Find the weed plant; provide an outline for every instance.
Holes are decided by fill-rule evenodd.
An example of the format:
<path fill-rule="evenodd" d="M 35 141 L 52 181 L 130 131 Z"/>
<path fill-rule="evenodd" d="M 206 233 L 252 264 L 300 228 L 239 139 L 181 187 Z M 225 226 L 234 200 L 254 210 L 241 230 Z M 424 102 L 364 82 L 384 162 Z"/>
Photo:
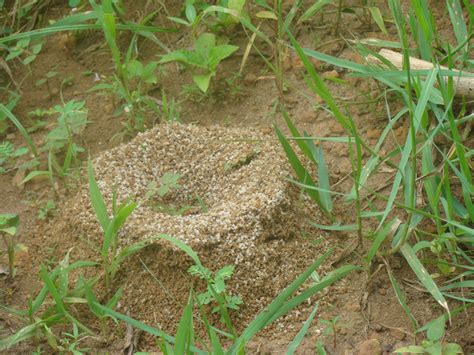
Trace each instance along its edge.
<path fill-rule="evenodd" d="M 1 340 L 0 341 L 0 349 L 3 350 L 9 349 L 20 342 L 27 340 L 32 340 L 37 343 L 44 340 L 55 350 L 59 350 L 57 335 L 53 332 L 53 328 L 64 324 L 74 324 L 80 331 L 91 335 L 95 335 L 93 331 L 79 321 L 74 315 L 76 312 L 76 305 L 87 303 L 85 296 L 85 285 L 93 285 L 98 279 L 92 279 L 78 283 L 75 287 L 71 287 L 69 274 L 73 271 L 97 265 L 93 262 L 78 261 L 71 264 L 69 262 L 69 251 L 64 258 L 56 268 L 49 273 L 43 265 L 40 271 L 40 277 L 43 283 L 43 287 L 34 299 L 30 299 L 27 310 L 18 310 L 1 306 L 1 308 L 17 317 L 22 322 L 26 325 L 14 334 Z"/>
<path fill-rule="evenodd" d="M 56 105 L 50 110 L 46 112 L 50 115 L 57 115 L 57 120 L 45 138 L 45 143 L 38 151 L 47 153 L 47 170 L 36 170 L 32 171 L 23 179 L 22 184 L 27 182 L 34 178 L 41 176 L 48 177 L 53 187 L 55 187 L 55 177 L 63 179 L 70 175 L 71 170 L 73 166 L 78 167 L 80 162 L 79 154 L 85 151 L 74 140 L 75 136 L 80 136 L 88 123 L 87 116 L 87 111 L 84 101 L 77 101 L 71 100 L 60 105 Z"/>
<path fill-rule="evenodd" d="M 118 240 L 119 232 L 137 206 L 135 202 L 125 201 L 118 205 L 115 193 L 114 194 L 112 204 L 112 216 L 110 217 L 104 200 L 96 181 L 92 165 L 90 161 L 88 165 L 89 190 L 91 201 L 96 214 L 97 219 L 103 231 L 103 238 L 101 247 L 99 248 L 104 274 L 105 285 L 107 292 L 110 292 L 110 287 L 115 275 L 118 270 L 121 263 L 129 256 L 139 251 L 152 241 L 154 238 L 142 241 L 122 248 L 118 248 Z"/>
<path fill-rule="evenodd" d="M 0 214 L 0 233 L 4 241 L 5 246 L 7 247 L 8 265 L 9 276 L 12 278 L 15 276 L 14 263 L 15 265 L 15 247 L 16 243 L 15 240 L 15 236 L 18 230 L 19 224 L 19 216 L 16 214 Z"/>
<path fill-rule="evenodd" d="M 239 48 L 236 46 L 225 44 L 217 44 L 215 35 L 211 33 L 204 33 L 199 36 L 195 43 L 195 48 L 193 51 L 187 50 L 178 50 L 165 55 L 161 58 L 160 63 L 165 63 L 173 61 L 180 62 L 193 69 L 193 80 L 200 90 L 205 94 L 208 90 L 211 78 L 216 75 L 217 67 L 221 61 L 230 56 Z"/>

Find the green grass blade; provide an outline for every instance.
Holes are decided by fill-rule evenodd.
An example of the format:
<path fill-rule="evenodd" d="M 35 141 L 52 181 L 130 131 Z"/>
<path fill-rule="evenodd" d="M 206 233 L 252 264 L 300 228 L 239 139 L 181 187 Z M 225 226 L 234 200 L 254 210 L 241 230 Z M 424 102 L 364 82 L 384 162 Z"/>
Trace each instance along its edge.
<path fill-rule="evenodd" d="M 333 248 L 323 255 L 310 266 L 274 299 L 271 304 L 262 311 L 256 317 L 244 330 L 229 350 L 227 354 L 237 354 L 237 352 L 243 344 L 247 343 L 255 334 L 265 327 L 268 323 L 279 311 L 289 297 L 298 290 L 299 287 L 310 277 L 311 273 L 317 269 L 328 257 L 333 252 Z"/>
<path fill-rule="evenodd" d="M 310 150 L 314 160 L 316 161 L 318 174 L 318 183 L 320 190 L 319 196 L 321 201 L 323 205 L 327 211 L 332 212 L 333 206 L 331 195 L 331 188 L 329 180 L 329 174 L 327 165 L 324 156 L 324 152 L 321 146 L 316 146 L 312 140 L 308 140 L 307 145 Z M 305 131 L 305 136 L 309 136 L 306 133 Z"/>
<path fill-rule="evenodd" d="M 25 340 L 31 339 L 37 334 L 37 330 L 39 326 L 40 326 L 42 322 L 38 322 L 33 324 L 25 326 L 19 330 L 14 334 L 10 336 L 0 340 L 0 350 L 7 350 L 19 343 Z"/>
<path fill-rule="evenodd" d="M 466 50 L 468 47 L 468 39 L 469 37 L 466 25 L 463 19 L 463 11 L 459 0 L 448 0 L 446 1 L 449 14 L 454 31 L 458 44 L 466 43 Z"/>
<path fill-rule="evenodd" d="M 280 142 L 284 150 L 291 165 L 297 176 L 300 181 L 307 184 L 311 186 L 316 186 L 315 182 L 302 164 L 288 141 L 281 131 L 279 130 L 277 126 L 274 126 L 275 131 Z M 327 214 L 330 212 L 326 210 L 320 198 L 319 192 L 313 189 L 306 190 L 306 191 L 313 201 Z"/>
<path fill-rule="evenodd" d="M 390 269 L 387 268 L 388 275 L 396 295 L 397 299 L 408 317 L 410 320 L 412 324 L 414 332 L 418 327 L 418 323 L 410 309 L 406 301 L 406 297 L 404 293 L 401 289 L 398 282 Z"/>
<path fill-rule="evenodd" d="M 319 282 L 299 294 L 299 295 L 288 301 L 275 312 L 265 325 L 266 326 L 270 324 L 274 321 L 286 314 L 293 309 L 305 301 L 310 297 L 315 294 L 323 290 L 331 285 L 337 281 L 343 278 L 354 270 L 359 269 L 359 267 L 351 265 L 345 265 L 333 271 L 325 277 Z"/>
<path fill-rule="evenodd" d="M 55 285 L 53 280 L 47 272 L 46 268 L 42 265 L 40 272 L 40 276 L 43 281 L 45 284 L 49 293 L 54 300 L 57 307 L 59 311 L 65 315 L 67 312 L 63 303 L 63 301 Z"/>
<path fill-rule="evenodd" d="M 427 290 L 440 305 L 449 313 L 449 308 L 446 300 L 440 291 L 438 287 L 428 272 L 421 263 L 420 261 L 409 245 L 405 243 L 400 248 L 401 253 L 402 253 L 413 271 L 423 285 Z"/>
<path fill-rule="evenodd" d="M 0 38 L 0 44 L 6 43 L 19 40 L 25 38 L 29 38 L 36 39 L 43 36 L 47 35 L 51 35 L 60 32 L 76 31 L 99 30 L 103 29 L 103 24 L 77 24 L 75 25 L 53 26 L 44 28 L 31 31 L 21 32 L 5 37 Z M 131 24 L 117 24 L 116 29 L 118 30 L 136 32 L 142 31 L 153 32 L 176 32 L 176 29 L 167 29 L 154 26 L 147 26 Z"/>
<path fill-rule="evenodd" d="M 116 71 L 121 79 L 124 79 L 124 72 L 121 60 L 121 56 L 116 41 L 116 25 L 114 15 L 110 13 L 103 13 L 103 29 L 107 43 L 111 51 L 113 60 L 114 60 Z"/>
<path fill-rule="evenodd" d="M 105 313 L 102 309 L 96 305 L 100 304 L 94 293 L 91 288 L 86 282 L 85 285 L 85 294 L 86 300 L 90 310 L 95 316 L 99 318 L 104 317 Z"/>
<path fill-rule="evenodd" d="M 91 161 L 89 160 L 88 165 L 89 192 L 92 205 L 96 214 L 96 216 L 101 226 L 104 233 L 106 232 L 110 223 L 109 215 L 102 195 L 98 186 L 94 173 L 93 166 Z"/>
<path fill-rule="evenodd" d="M 376 254 L 383 242 L 390 233 L 395 223 L 399 219 L 393 219 L 393 220 L 386 224 L 384 228 L 380 229 L 376 234 L 375 238 L 370 248 L 366 259 L 368 263 L 372 263 L 371 262 L 373 258 Z"/>
<path fill-rule="evenodd" d="M 35 157 L 39 156 L 38 155 L 37 150 L 30 136 L 19 120 L 15 117 L 11 111 L 4 105 L 0 103 L 0 112 L 1 112 L 9 118 L 11 122 L 15 125 L 26 141 Z"/>
<path fill-rule="evenodd" d="M 202 321 L 203 321 L 204 325 L 209 337 L 213 353 L 213 354 L 218 355 L 224 355 L 225 353 L 223 348 L 220 342 L 216 332 L 212 326 L 210 324 L 205 314 L 203 307 L 198 301 L 197 297 L 195 297 L 195 301 L 198 305 Z M 229 338 L 230 338 L 234 337 L 230 334 L 228 334 Z"/>
<path fill-rule="evenodd" d="M 413 145 L 412 141 L 409 136 L 407 138 L 400 161 L 398 165 L 399 170 L 397 171 L 389 197 L 385 207 L 384 213 L 379 224 L 379 228 L 380 228 L 391 211 L 401 183 L 407 164 L 412 153 L 412 149 L 416 149 Z M 415 132 L 418 132 L 422 119 L 422 117 L 426 109 L 427 103 L 435 81 L 437 73 L 437 69 L 433 69 L 427 81 L 423 87 L 413 115 L 414 128 Z"/>
<path fill-rule="evenodd" d="M 282 110 L 282 114 L 285 121 L 292 135 L 291 139 L 295 140 L 296 143 L 300 149 L 305 155 L 307 157 L 312 161 L 316 163 L 310 149 L 309 148 L 306 143 L 307 139 L 311 139 L 312 138 L 303 137 L 298 130 L 285 110 Z M 293 139 L 296 138 L 298 139 Z"/>
<path fill-rule="evenodd" d="M 97 307 L 102 309 L 104 313 L 105 313 L 114 318 L 119 319 L 130 325 L 135 328 L 139 329 L 149 334 L 162 338 L 167 342 L 171 344 L 176 344 L 175 338 L 158 329 L 154 328 L 132 318 L 125 315 L 119 313 L 111 309 L 99 304 L 96 304 Z M 188 349 L 192 352 L 199 355 L 207 355 L 207 353 L 199 349 L 194 346 L 192 346 Z"/>
<path fill-rule="evenodd" d="M 296 336 L 290 344 L 287 350 L 287 355 L 290 355 L 295 354 L 294 353 L 301 343 L 309 329 L 309 325 L 310 326 L 318 308 L 318 303 L 317 303 L 314 308 L 310 315 L 305 322 L 300 330 Z"/>
<path fill-rule="evenodd" d="M 302 15 L 299 19 L 298 22 L 302 22 L 306 21 L 322 9 L 325 5 L 329 4 L 333 1 L 331 0 L 316 0 L 313 5 L 308 8 Z"/>
<path fill-rule="evenodd" d="M 296 14 L 298 10 L 301 5 L 302 0 L 298 0 L 294 1 L 293 5 L 289 12 L 285 15 L 285 20 L 281 29 L 281 33 L 285 33 L 289 30 L 290 26 L 293 21 Z M 281 18 L 283 14 L 279 13 Z"/>
<path fill-rule="evenodd" d="M 361 172 L 359 183 L 359 187 L 365 184 L 370 176 L 375 170 L 379 164 L 380 160 L 379 156 L 375 154 L 371 156 L 365 165 Z M 375 147 L 375 151 L 378 152 L 390 131 L 392 131 L 393 127 L 397 121 L 409 111 L 406 107 L 402 109 L 392 118 L 383 131 Z M 356 200 L 356 192 L 355 190 L 356 186 L 354 185 L 347 200 Z"/>
<path fill-rule="evenodd" d="M 305 53 L 291 33 L 288 32 L 291 42 L 297 53 L 299 57 L 302 61 L 309 75 L 312 80 L 312 85 L 309 87 L 324 100 L 330 109 L 336 119 L 346 130 L 351 131 L 351 126 L 347 118 L 340 110 L 338 104 L 337 104 L 327 88 L 322 79 L 317 73 L 313 65 Z"/>
<path fill-rule="evenodd" d="M 384 34 L 388 34 L 387 30 L 385 26 L 384 20 L 381 13 L 379 8 L 374 6 L 370 6 L 372 7 L 369 7 L 369 10 L 372 16 L 372 17 L 379 28 Z"/>
<path fill-rule="evenodd" d="M 433 323 L 438 322 L 442 320 L 445 322 L 454 317 L 462 313 L 467 309 L 474 305 L 474 304 L 470 303 L 472 304 L 467 304 L 456 308 L 449 313 L 444 314 L 432 320 L 423 326 L 418 329 L 417 329 L 416 333 L 420 333 L 426 331 Z"/>
<path fill-rule="evenodd" d="M 196 252 L 182 241 L 171 236 L 164 234 L 159 234 L 157 237 L 161 239 L 164 239 L 170 242 L 180 249 L 192 258 L 196 265 L 202 266 L 202 264 Z"/>
<path fill-rule="evenodd" d="M 174 350 L 176 354 L 187 354 L 189 349 L 192 344 L 192 327 L 193 329 L 192 313 L 193 299 L 191 294 L 184 310 L 181 318 L 179 322 L 175 337 L 176 341 Z"/>
<path fill-rule="evenodd" d="M 321 188 L 316 186 L 312 186 L 307 184 L 302 183 L 296 180 L 289 178 L 287 178 L 285 179 L 300 187 L 304 189 L 315 190 L 321 193 L 326 193 L 332 195 L 340 196 L 348 198 L 348 194 L 335 191 L 333 191 Z"/>
<path fill-rule="evenodd" d="M 115 239 L 119 230 L 120 230 L 125 223 L 128 218 L 133 212 L 138 205 L 135 203 L 130 203 L 120 207 L 120 208 L 116 214 L 109 223 L 109 224 L 105 233 L 101 251 L 102 255 L 106 255 L 111 245 L 115 245 Z"/>
<path fill-rule="evenodd" d="M 358 226 L 356 224 L 348 225 L 342 225 L 338 224 L 330 225 L 322 225 L 314 222 L 310 222 L 310 224 L 318 228 L 323 230 L 334 231 L 353 231 L 357 230 Z"/>

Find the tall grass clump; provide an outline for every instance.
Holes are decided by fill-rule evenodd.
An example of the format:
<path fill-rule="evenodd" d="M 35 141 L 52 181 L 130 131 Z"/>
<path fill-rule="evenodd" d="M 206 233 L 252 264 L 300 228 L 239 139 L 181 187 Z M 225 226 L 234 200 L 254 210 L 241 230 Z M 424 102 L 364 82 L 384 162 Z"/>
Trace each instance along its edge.
<path fill-rule="evenodd" d="M 376 257 L 385 261 L 389 275 L 401 304 L 416 328 L 417 323 L 404 300 L 404 296 L 389 266 L 390 255 L 400 253 L 417 276 L 419 282 L 447 314 L 450 321 L 452 311 L 448 305 L 448 299 L 454 299 L 469 305 L 474 302 L 472 289 L 474 232 L 474 215 L 473 154 L 471 129 L 474 115 L 468 111 L 466 99 L 456 96 L 457 81 L 463 77 L 474 77 L 470 72 L 474 66 L 467 53 L 472 52 L 474 5 L 467 1 L 463 3 L 467 22 L 463 19 L 461 3 L 457 0 L 446 0 L 446 11 L 451 21 L 456 42 L 452 44 L 440 39 L 431 11 L 426 2 L 412 1 L 408 14 L 404 16 L 399 1 L 389 0 L 390 14 L 397 30 L 399 41 L 392 46 L 402 49 L 403 67 L 398 69 L 371 47 L 366 46 L 367 41 L 356 41 L 356 48 L 362 55 L 378 59 L 378 63 L 358 64 L 309 49 L 302 49 L 290 33 L 291 46 L 303 62 L 308 74 L 307 86 L 325 102 L 333 117 L 346 131 L 352 169 L 353 187 L 345 193 L 332 191 L 327 181 L 328 172 L 313 137 L 299 132 L 284 111 L 284 117 L 292 136 L 287 138 L 276 128 L 277 135 L 297 176 L 296 184 L 303 188 L 334 224 L 327 226 L 317 225 L 328 230 L 357 230 L 360 238 L 368 239 L 371 244 L 365 259 L 368 267 Z M 387 124 L 375 146 L 370 146 L 359 132 L 349 113 L 343 112 L 310 62 L 311 57 L 348 70 L 355 76 L 374 79 L 385 85 L 385 96 L 390 107 L 390 99 L 403 102 L 403 106 L 396 113 L 388 110 Z M 355 208 L 356 214 L 353 225 L 341 226 L 331 214 L 331 197 L 342 195 L 344 203 Z M 396 122 L 408 125 L 408 132 L 403 145 L 399 145 L 382 155 L 380 147 L 389 141 Z M 370 188 L 370 183 L 385 164 L 394 172 L 385 192 Z M 433 64 L 431 70 L 412 69 L 410 58 L 415 56 Z M 299 150 L 311 167 L 304 167 L 294 148 Z M 388 42 L 373 40 L 371 45 L 382 46 Z M 361 160 L 364 153 L 369 156 L 365 163 Z M 318 176 L 312 177 L 312 171 L 316 171 Z"/>

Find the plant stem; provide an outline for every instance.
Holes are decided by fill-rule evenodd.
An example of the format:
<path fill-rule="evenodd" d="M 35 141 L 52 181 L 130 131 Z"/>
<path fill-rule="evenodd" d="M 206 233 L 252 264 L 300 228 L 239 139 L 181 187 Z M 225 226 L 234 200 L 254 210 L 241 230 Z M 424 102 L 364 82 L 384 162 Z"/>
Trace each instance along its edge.
<path fill-rule="evenodd" d="M 8 260 L 9 274 L 10 278 L 13 278 L 14 276 L 14 245 L 11 239 L 12 238 L 10 238 L 4 234 L 3 233 L 3 238 L 5 243 L 7 246 Z"/>

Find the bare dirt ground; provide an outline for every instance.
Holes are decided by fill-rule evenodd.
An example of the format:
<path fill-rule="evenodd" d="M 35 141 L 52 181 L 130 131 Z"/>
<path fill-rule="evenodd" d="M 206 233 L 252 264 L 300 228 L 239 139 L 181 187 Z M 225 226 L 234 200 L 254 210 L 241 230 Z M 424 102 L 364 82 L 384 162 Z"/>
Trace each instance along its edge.
<path fill-rule="evenodd" d="M 193 231 L 176 231 L 176 224 L 195 227 L 193 219 L 207 224 L 200 231 L 204 242 L 193 244 L 205 265 L 214 270 L 227 264 L 236 264 L 236 272 L 228 284 L 232 292 L 241 295 L 244 302 L 240 311 L 230 314 L 238 329 L 243 329 L 256 314 L 315 259 L 332 246 L 335 250 L 329 261 L 320 271 L 322 275 L 343 261 L 359 264 L 368 244 L 361 247 L 347 257 L 342 252 L 356 241 L 356 235 L 341 233 L 326 233 L 311 227 L 307 220 L 325 224 L 324 216 L 281 177 L 291 174 L 272 129 L 272 123 L 284 127 L 284 122 L 272 110 L 278 94 L 274 79 L 259 56 L 252 53 L 241 75 L 236 76 L 248 38 L 245 33 L 237 28 L 231 40 L 242 48 L 236 55 L 224 62 L 212 84 L 209 95 L 203 99 L 183 91 L 183 83 L 192 83 L 189 74 L 177 70 L 176 66 L 168 64 L 160 75 L 159 88 L 178 101 L 182 120 L 193 128 L 181 128 L 163 123 L 124 146 L 111 139 L 121 128 L 120 119 L 113 115 L 115 107 L 112 98 L 87 92 L 94 84 L 93 77 L 83 75 L 87 70 L 108 77 L 114 72 L 109 52 L 100 33 L 90 33 L 86 36 L 56 35 L 46 39 L 43 50 L 27 72 L 21 64 L 11 66 L 24 94 L 14 112 L 22 122 L 27 122 L 28 112 L 40 108 L 46 109 L 59 102 L 58 90 L 47 91 L 33 84 L 52 69 L 60 73 L 50 85 L 55 89 L 66 76 L 73 77 L 72 85 L 64 90 L 64 98 L 85 100 L 91 121 L 83 135 L 85 146 L 92 155 L 101 181 L 133 172 L 151 179 L 153 173 L 140 165 L 141 156 L 123 157 L 142 143 L 145 138 L 155 139 L 150 155 L 152 165 L 165 165 L 164 172 L 176 167 L 185 168 L 171 158 L 179 149 L 179 142 L 186 142 L 183 158 L 184 163 L 202 149 L 204 160 L 221 147 L 224 151 L 213 169 L 231 160 L 236 152 L 245 156 L 254 150 L 254 144 L 242 143 L 227 151 L 215 141 L 217 136 L 232 138 L 251 137 L 262 140 L 262 153 L 232 176 L 224 173 L 207 175 L 204 166 L 200 180 L 192 174 L 197 170 L 189 170 L 189 184 L 205 196 L 215 185 L 219 191 L 212 204 L 208 221 L 200 214 L 148 224 L 161 216 L 137 213 L 124 234 L 137 238 L 161 231 L 189 236 L 191 244 Z M 320 302 L 317 320 L 341 316 L 335 335 L 325 333 L 325 326 L 315 321 L 300 349 L 300 353 L 312 353 L 316 340 L 323 340 L 329 354 L 367 354 L 367 339 L 376 344 L 373 354 L 390 352 L 397 347 L 413 343 L 409 322 L 396 297 L 385 272 L 376 273 L 369 281 L 365 270 L 354 273 L 267 329 L 248 345 L 248 353 L 281 354 L 298 331 L 316 302 Z M 20 239 L 29 249 L 18 256 L 15 281 L 2 277 L 0 283 L 2 304 L 25 309 L 27 299 L 38 291 L 38 269 L 41 264 L 61 260 L 67 250 L 73 246 L 72 259 L 93 259 L 98 257 L 83 239 L 96 240 L 98 228 L 86 197 L 87 187 L 60 189 L 60 196 L 55 196 L 45 181 L 32 182 L 21 188 L 15 185 L 15 171 L 0 176 L 0 186 L 2 193 L 1 213 L 19 213 L 21 220 Z M 192 261 L 164 244 L 153 244 L 124 262 L 113 285 L 125 289 L 119 310 L 135 318 L 173 334 L 192 285 L 203 288 L 186 272 Z M 349 77 L 346 71 L 315 61 L 315 65 L 338 100 L 354 117 L 360 130 L 370 144 L 375 144 L 386 122 L 385 100 L 377 98 L 381 89 L 372 81 Z M 396 41 L 395 28 L 388 23 L 389 36 L 385 36 L 351 14 L 343 14 L 342 34 L 333 35 L 334 16 L 330 15 L 297 27 L 296 36 L 301 45 L 343 58 L 361 61 L 347 39 L 375 37 Z M 305 74 L 302 63 L 289 52 L 284 64 L 285 76 L 290 85 L 283 98 L 291 116 L 299 128 L 319 137 L 339 136 L 345 132 L 306 88 L 303 78 Z M 239 196 L 239 187 L 248 186 L 250 196 L 257 196 L 259 179 L 271 179 L 261 202 L 265 208 L 229 210 L 259 219 L 246 225 L 239 216 L 228 221 L 238 225 L 231 233 L 227 227 L 221 239 L 205 240 L 216 235 L 211 220 L 220 219 L 219 213 L 227 211 L 222 202 L 243 203 L 247 196 Z M 349 154 L 345 146 L 334 143 L 324 143 L 331 183 L 343 191 L 351 187 Z M 402 284 L 411 310 L 421 325 L 443 313 L 431 298 L 407 283 Z M 448 332 L 447 339 L 462 345 L 466 353 L 474 352 L 472 310 L 458 316 Z M 56 198 L 58 207 L 54 216 L 45 221 L 36 220 L 38 206 L 52 196 Z M 402 259 L 395 256 L 389 262 L 400 281 L 416 279 Z M 114 327 L 109 347 L 102 349 L 117 353 L 122 351 L 125 326 Z M 156 60 L 161 53 L 155 45 L 140 42 L 141 61 Z M 227 241 L 228 236 L 249 236 L 256 223 L 260 225 L 253 242 L 240 246 Z M 171 48 L 187 46 L 188 35 L 166 34 L 164 41 Z M 58 19 L 67 13 L 67 6 L 53 1 L 44 18 Z M 19 325 L 13 317 L 2 314 L 1 335 L 6 336 Z M 156 350 L 154 338 L 141 334 L 138 349 L 145 351 Z M 147 1 L 127 3 L 127 13 L 140 17 Z M 351 211 L 339 200 L 336 214 L 342 221 L 351 223 Z M 400 121 L 390 145 L 403 140 L 408 128 Z M 170 13 L 177 16 L 180 8 L 176 1 L 166 1 Z M 19 145 L 23 144 L 19 133 L 11 128 L 8 138 Z M 133 197 L 143 196 L 143 182 L 132 185 Z M 269 200 L 278 194 L 274 186 L 283 191 L 284 197 L 271 207 Z M 215 145 L 206 148 L 197 141 L 204 136 Z M 436 18 L 442 30 L 445 19 L 441 8 Z M 265 168 L 257 176 L 249 173 L 260 164 Z M 0 71 L 0 84 L 5 86 L 9 78 Z M 30 345 L 23 345 L 14 352 L 31 351 Z M 381 174 L 373 184 L 384 184 L 386 177 Z M 45 131 L 39 131 L 34 136 L 39 143 Z M 175 129 L 179 137 L 174 140 L 169 130 Z M 84 314 L 84 322 L 97 326 Z M 163 16 L 158 16 L 156 25 L 162 25 Z M 117 164 L 103 163 L 113 158 Z M 125 34 L 120 41 L 128 43 Z M 398 102 L 389 102 L 395 108 Z"/>

